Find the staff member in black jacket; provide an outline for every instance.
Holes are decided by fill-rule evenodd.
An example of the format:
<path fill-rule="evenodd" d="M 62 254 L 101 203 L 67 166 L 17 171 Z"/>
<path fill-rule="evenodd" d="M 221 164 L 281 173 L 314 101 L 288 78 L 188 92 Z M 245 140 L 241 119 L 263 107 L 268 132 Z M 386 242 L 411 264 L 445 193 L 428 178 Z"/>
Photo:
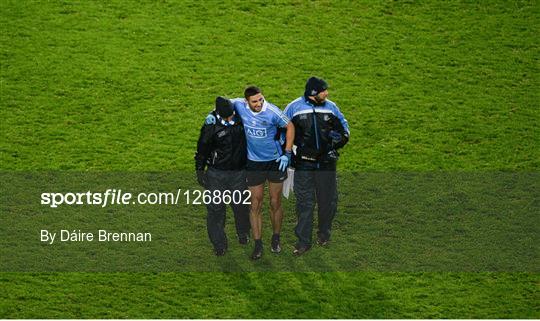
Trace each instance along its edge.
<path fill-rule="evenodd" d="M 243 125 L 240 118 L 235 115 L 233 107 L 230 101 L 222 97 L 216 97 L 216 109 L 212 113 L 217 119 L 216 124 L 204 124 L 201 130 L 195 157 L 195 163 L 198 181 L 201 186 L 211 191 L 219 190 L 222 194 L 224 190 L 244 192 L 247 188 L 244 168 L 246 163 L 247 155 L 246 140 Z M 215 202 L 213 196 L 211 201 L 207 206 L 207 229 L 210 240 L 214 248 L 214 253 L 218 256 L 224 255 L 227 249 L 227 238 L 225 232 L 226 205 L 221 201 Z M 240 244 L 247 244 L 249 240 L 250 223 L 249 218 L 249 205 L 230 202 L 234 215 L 237 235 Z M 204 167 L 208 167 L 206 173 Z"/>

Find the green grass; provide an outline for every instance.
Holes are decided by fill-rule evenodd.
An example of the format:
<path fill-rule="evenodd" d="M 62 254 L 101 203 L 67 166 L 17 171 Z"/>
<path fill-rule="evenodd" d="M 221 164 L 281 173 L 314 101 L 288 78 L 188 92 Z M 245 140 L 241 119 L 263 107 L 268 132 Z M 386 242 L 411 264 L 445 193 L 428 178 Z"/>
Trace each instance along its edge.
<path fill-rule="evenodd" d="M 487 273 L 337 273 L 225 273 L 97 274 L 64 273 L 60 274 L 0 274 L 0 281 L 5 284 L 1 296 L 4 317 L 36 318 L 46 316 L 50 318 L 281 318 L 417 318 L 490 318 L 496 316 L 507 318 L 530 318 L 537 317 L 538 298 L 535 277 L 527 274 Z M 529 304 L 515 304 L 523 301 Z"/>
<path fill-rule="evenodd" d="M 351 124 L 352 142 L 344 152 L 343 170 L 524 169 L 539 168 L 538 100 L 538 7 L 532 2 L 492 3 L 427 2 L 416 5 L 406 2 L 329 3 L 325 2 L 280 2 L 274 5 L 233 3 L 197 5 L 179 2 L 73 2 L 2 1 L 2 113 L 3 139 L 0 145 L 4 169 L 161 170 L 190 169 L 198 128 L 217 95 L 240 96 L 244 87 L 251 83 L 261 86 L 269 100 L 282 107 L 301 94 L 306 79 L 313 74 L 325 77 L 331 85 L 331 97 L 341 107 Z"/>
<path fill-rule="evenodd" d="M 330 82 L 330 95 L 349 120 L 352 136 L 339 164 L 340 172 L 461 171 L 470 172 L 501 171 L 537 173 L 540 165 L 539 91 L 539 5 L 533 1 L 438 2 L 386 1 L 370 2 L 322 1 L 233 2 L 129 1 L 78 2 L 58 1 L 0 1 L 0 126 L 0 169 L 19 171 L 191 171 L 198 130 L 216 95 L 240 96 L 246 84 L 260 85 L 268 100 L 282 107 L 301 94 L 306 78 L 315 74 Z M 199 317 L 282 318 L 539 318 L 538 272 L 522 273 L 398 273 L 388 272 L 272 273 L 102 273 L 0 273 L 0 318 L 125 318 L 194 318 Z M 335 233 L 342 237 L 357 227 L 344 220 Z M 209 252 L 203 230 L 197 250 L 202 253 Z M 294 214 L 289 210 L 286 232 L 290 233 Z M 389 222 L 401 219 L 398 212 L 387 217 Z"/>

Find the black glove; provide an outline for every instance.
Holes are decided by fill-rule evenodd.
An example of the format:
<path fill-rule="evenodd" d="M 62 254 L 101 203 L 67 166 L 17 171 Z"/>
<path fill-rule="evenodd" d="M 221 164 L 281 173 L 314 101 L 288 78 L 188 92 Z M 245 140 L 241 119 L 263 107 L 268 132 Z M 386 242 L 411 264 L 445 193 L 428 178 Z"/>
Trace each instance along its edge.
<path fill-rule="evenodd" d="M 200 186 L 203 186 L 201 187 L 206 188 L 207 184 L 207 179 L 206 174 L 203 170 L 199 170 L 195 173 L 197 173 L 197 180 Z"/>
<path fill-rule="evenodd" d="M 329 133 L 329 137 L 332 141 L 335 145 L 335 143 L 339 143 L 342 139 L 342 135 L 338 132 L 334 130 L 331 130 Z"/>

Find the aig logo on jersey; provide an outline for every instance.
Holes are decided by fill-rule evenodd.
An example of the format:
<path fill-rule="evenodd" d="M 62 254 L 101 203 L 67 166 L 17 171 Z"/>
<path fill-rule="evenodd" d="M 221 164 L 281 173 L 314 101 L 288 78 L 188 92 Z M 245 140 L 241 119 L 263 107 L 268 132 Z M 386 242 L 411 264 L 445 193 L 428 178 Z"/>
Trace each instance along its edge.
<path fill-rule="evenodd" d="M 253 127 L 245 125 L 246 133 L 250 136 L 256 138 L 266 138 L 267 136 L 267 132 L 266 128 L 261 128 Z"/>

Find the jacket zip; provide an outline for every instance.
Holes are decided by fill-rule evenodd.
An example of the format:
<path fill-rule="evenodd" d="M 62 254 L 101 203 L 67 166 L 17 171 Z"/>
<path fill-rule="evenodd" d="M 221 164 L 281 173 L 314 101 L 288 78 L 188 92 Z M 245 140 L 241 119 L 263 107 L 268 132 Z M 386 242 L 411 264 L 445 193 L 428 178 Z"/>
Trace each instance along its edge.
<path fill-rule="evenodd" d="M 313 115 L 314 128 L 315 134 L 315 138 L 317 150 L 319 150 L 320 149 L 318 135 L 317 127 L 316 112 L 314 107 L 312 107 L 313 112 L 312 117 Z M 319 161 L 317 161 L 317 168 L 319 168 Z"/>

